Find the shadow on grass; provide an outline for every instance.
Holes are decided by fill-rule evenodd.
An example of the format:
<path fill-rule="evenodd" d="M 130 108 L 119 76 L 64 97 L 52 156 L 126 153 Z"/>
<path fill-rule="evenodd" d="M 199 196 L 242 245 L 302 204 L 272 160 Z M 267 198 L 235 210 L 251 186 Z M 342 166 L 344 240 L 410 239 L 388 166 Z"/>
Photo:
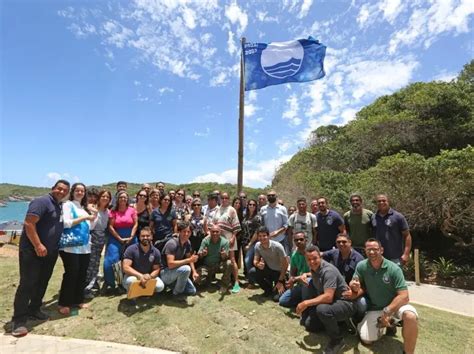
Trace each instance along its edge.
<path fill-rule="evenodd" d="M 262 305 L 267 302 L 272 300 L 270 298 L 266 296 L 262 293 L 263 294 L 254 294 L 248 297 L 248 300 L 252 301 L 258 304 L 258 305 Z"/>

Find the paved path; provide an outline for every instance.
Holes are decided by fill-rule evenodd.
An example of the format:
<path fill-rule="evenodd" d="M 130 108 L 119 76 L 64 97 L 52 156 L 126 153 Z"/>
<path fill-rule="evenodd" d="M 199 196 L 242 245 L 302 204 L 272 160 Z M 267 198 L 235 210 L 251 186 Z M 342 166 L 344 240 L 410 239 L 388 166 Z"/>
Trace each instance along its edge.
<path fill-rule="evenodd" d="M 66 353 L 70 354 L 79 353 L 83 354 L 88 353 L 110 354 L 114 353 L 159 354 L 169 354 L 173 352 L 152 348 L 99 341 L 78 339 L 30 334 L 21 338 L 15 338 L 7 333 L 0 336 L 0 353 L 4 354 L 19 353 L 46 353 L 50 354 L 62 353 Z"/>
<path fill-rule="evenodd" d="M 410 302 L 416 303 L 441 310 L 463 315 L 465 316 L 474 317 L 474 291 L 463 290 L 433 285 L 423 284 L 418 286 L 413 282 L 407 282 L 409 291 Z"/>

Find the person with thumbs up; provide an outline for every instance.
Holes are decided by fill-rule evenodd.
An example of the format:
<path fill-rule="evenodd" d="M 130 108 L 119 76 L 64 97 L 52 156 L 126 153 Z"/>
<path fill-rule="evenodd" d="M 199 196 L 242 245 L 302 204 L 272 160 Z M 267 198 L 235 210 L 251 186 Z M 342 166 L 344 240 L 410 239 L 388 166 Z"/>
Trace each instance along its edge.
<path fill-rule="evenodd" d="M 221 279 L 220 292 L 222 294 L 226 293 L 230 284 L 232 269 L 232 263 L 229 257 L 229 242 L 225 237 L 221 236 L 221 231 L 219 225 L 212 225 L 210 229 L 210 236 L 203 239 L 198 254 L 202 264 L 197 271 L 199 275 L 198 283 L 201 285 L 208 285 L 213 279 L 214 281 L 216 273 L 224 273 Z"/>

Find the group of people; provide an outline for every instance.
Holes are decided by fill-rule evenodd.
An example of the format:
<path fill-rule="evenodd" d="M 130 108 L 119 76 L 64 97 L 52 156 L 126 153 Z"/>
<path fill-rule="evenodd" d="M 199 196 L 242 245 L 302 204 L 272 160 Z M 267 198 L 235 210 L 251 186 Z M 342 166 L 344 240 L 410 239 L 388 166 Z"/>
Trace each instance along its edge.
<path fill-rule="evenodd" d="M 165 191 L 165 184 L 160 182 L 153 188 L 147 183 L 132 197 L 127 192 L 127 182 L 119 181 L 114 196 L 109 191 L 89 189 L 82 183 L 69 184 L 66 180 L 59 180 L 48 195 L 36 199 L 29 204 L 20 244 L 20 282 L 15 296 L 12 334 L 19 337 L 27 334 L 26 322 L 28 317 L 45 321 L 49 316 L 41 311 L 42 300 L 58 256 L 63 260 L 64 272 L 58 302 L 58 312 L 69 316 L 71 309 L 86 307 L 85 299 L 93 297 L 100 290 L 98 279 L 101 255 L 105 246 L 103 292 L 117 291 L 117 264 L 121 265 L 123 276 L 122 286 L 127 290 L 134 282 L 144 286 L 151 280 L 157 293 L 169 288 L 174 297 L 191 296 L 214 280 L 217 273 L 222 273 L 219 291 L 237 293 L 241 290 L 238 274 L 241 266 L 249 285 L 263 288 L 264 294 L 283 306 L 293 308 L 301 318 L 300 322 L 309 332 L 325 330 L 330 338 L 326 353 L 337 353 L 344 345 L 341 324 L 356 325 L 361 340 L 368 345 L 385 334 L 393 335 L 399 322 L 403 323 L 404 352 L 414 353 L 417 335 L 417 312 L 408 302 L 408 291 L 400 266 L 408 262 L 411 246 L 411 236 L 407 222 L 403 215 L 390 207 L 388 196 L 381 194 L 376 196 L 377 210 L 373 212 L 363 208 L 362 197 L 356 193 L 350 196 L 351 209 L 342 216 L 330 208 L 327 198 L 322 197 L 312 200 L 308 212 L 306 198 L 299 197 L 295 207 L 286 208 L 273 189 L 250 200 L 244 191 L 231 200 L 228 193 L 216 190 L 208 195 L 205 206 L 198 190 L 187 196 L 184 189 Z M 64 231 L 79 225 L 89 232 L 89 241 L 79 246 L 63 247 L 61 241 Z"/>

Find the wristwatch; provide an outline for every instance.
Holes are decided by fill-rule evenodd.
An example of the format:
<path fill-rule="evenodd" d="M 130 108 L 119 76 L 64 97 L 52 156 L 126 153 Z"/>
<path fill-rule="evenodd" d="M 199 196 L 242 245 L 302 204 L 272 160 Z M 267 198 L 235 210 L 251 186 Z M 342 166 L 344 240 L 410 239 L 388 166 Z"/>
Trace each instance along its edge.
<path fill-rule="evenodd" d="M 391 314 L 391 312 L 388 307 L 384 307 L 383 309 L 383 313 L 388 316 L 392 315 Z"/>

